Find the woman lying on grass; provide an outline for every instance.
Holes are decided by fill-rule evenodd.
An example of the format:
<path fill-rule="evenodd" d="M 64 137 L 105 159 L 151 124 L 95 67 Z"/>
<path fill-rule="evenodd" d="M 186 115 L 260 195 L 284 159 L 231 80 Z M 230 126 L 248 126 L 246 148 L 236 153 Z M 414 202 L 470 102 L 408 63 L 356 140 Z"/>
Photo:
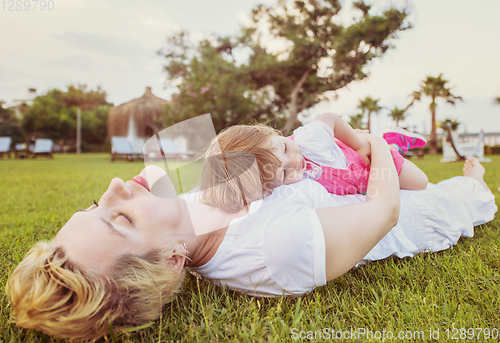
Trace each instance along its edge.
<path fill-rule="evenodd" d="M 218 208 L 177 198 L 171 184 L 158 170 L 148 167 L 132 181 L 113 179 L 98 203 L 87 209 L 74 214 L 51 242 L 37 244 L 11 275 L 7 286 L 14 319 L 19 326 L 36 329 L 51 335 L 79 340 L 96 338 L 108 333 L 111 324 L 114 332 L 146 323 L 159 317 L 164 304 L 180 289 L 187 267 L 240 291 L 255 295 L 301 295 L 342 275 L 364 259 L 383 258 L 379 251 L 391 246 L 397 256 L 410 256 L 427 249 L 435 251 L 445 249 L 456 243 L 460 235 L 473 236 L 473 226 L 490 221 L 497 209 L 492 195 L 483 181 L 484 169 L 474 158 L 464 165 L 464 177 L 451 178 L 423 191 L 400 191 L 395 167 L 387 144 L 382 138 L 366 135 L 371 147 L 371 175 L 367 195 L 338 196 L 329 194 L 318 182 L 306 180 L 277 188 L 274 193 L 265 199 L 253 202 L 238 212 L 221 214 Z M 163 198 L 151 194 L 149 185 L 164 187 Z M 399 232 L 392 236 L 391 229 Z"/>

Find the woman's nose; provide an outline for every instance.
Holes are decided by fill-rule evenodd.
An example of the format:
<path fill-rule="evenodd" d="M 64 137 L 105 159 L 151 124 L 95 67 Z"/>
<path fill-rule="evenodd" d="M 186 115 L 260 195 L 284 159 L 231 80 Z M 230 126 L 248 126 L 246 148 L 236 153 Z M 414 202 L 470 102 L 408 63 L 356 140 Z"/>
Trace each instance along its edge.
<path fill-rule="evenodd" d="M 119 178 L 114 178 L 110 183 L 110 184 L 107 190 L 103 196 L 103 198 L 109 199 L 113 199 L 115 197 L 123 199 L 127 199 L 131 197 L 131 192 L 128 188 L 123 180 Z"/>

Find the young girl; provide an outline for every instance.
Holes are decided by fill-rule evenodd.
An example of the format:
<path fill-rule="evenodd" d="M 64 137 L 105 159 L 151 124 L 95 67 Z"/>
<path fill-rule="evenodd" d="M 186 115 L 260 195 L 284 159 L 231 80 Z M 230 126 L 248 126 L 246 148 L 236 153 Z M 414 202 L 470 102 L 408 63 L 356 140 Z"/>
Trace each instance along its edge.
<path fill-rule="evenodd" d="M 304 175 L 321 183 L 330 193 L 341 195 L 362 193 L 366 192 L 370 168 L 370 147 L 368 142 L 360 138 L 352 128 L 337 115 L 327 113 L 319 116 L 312 122 L 296 129 L 291 137 L 273 136 L 269 138 L 274 147 L 273 152 L 280 160 L 282 164 L 276 177 L 276 186 L 294 183 L 302 179 Z M 399 128 L 400 133 L 396 132 L 389 132 L 384 134 L 384 139 L 395 148 L 390 150 L 399 176 L 400 189 L 413 190 L 421 190 L 426 188 L 428 180 L 425 174 L 411 162 L 403 158 L 401 154 L 406 153 L 409 148 L 421 147 L 425 145 L 425 140 Z"/>
<path fill-rule="evenodd" d="M 207 152 L 207 159 L 201 181 L 204 202 L 230 211 L 240 210 L 244 205 L 270 194 L 273 188 L 298 182 L 305 177 L 313 179 L 323 185 L 330 193 L 340 195 L 366 193 L 370 168 L 370 144 L 359 136 L 347 123 L 335 114 L 322 114 L 310 123 L 296 129 L 291 137 L 283 137 L 279 131 L 260 125 L 249 126 L 239 125 L 231 127 L 220 133 Z M 399 132 L 389 132 L 384 134 L 384 139 L 394 147 L 391 152 L 399 177 L 400 189 L 421 190 L 426 188 L 428 180 L 425 174 L 412 163 L 400 156 L 410 148 L 423 147 L 426 143 L 424 139 L 400 129 Z M 231 170 L 242 164 L 243 157 L 234 154 L 235 151 L 244 152 L 255 158 L 260 179 L 256 180 L 246 175 L 244 180 L 240 180 L 242 172 L 232 173 Z M 215 188 L 213 180 L 219 180 Z M 225 156 L 218 159 L 214 156 Z"/>

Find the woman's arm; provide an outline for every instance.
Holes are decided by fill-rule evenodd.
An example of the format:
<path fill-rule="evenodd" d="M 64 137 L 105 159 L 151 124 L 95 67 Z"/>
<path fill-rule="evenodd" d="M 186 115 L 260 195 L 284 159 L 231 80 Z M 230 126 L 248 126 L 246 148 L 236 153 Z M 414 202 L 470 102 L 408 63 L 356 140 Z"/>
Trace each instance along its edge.
<path fill-rule="evenodd" d="M 366 163 L 370 166 L 369 154 L 370 156 L 370 144 L 359 136 L 350 125 L 337 115 L 330 113 L 325 113 L 316 117 L 315 119 L 323 122 L 329 125 L 332 129 L 336 138 L 357 152 L 361 156 L 362 156 Z"/>
<path fill-rule="evenodd" d="M 342 275 L 363 259 L 366 254 L 398 223 L 400 201 L 399 196 L 399 186 L 397 173 L 387 143 L 380 137 L 365 135 L 371 145 L 372 157 L 372 162 L 366 202 L 333 208 L 324 208 L 316 210 L 323 229 L 326 247 L 326 280 L 330 281 Z"/>

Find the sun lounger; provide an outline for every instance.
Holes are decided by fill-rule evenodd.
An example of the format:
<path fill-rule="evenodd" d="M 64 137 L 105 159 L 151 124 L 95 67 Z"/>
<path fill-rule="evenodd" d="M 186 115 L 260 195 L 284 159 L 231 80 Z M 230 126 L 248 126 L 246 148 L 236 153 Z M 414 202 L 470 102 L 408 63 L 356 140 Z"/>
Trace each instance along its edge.
<path fill-rule="evenodd" d="M 183 158 L 186 156 L 193 158 L 194 156 L 194 151 L 190 150 L 186 150 L 182 148 L 179 147 L 174 140 L 168 139 L 161 139 L 160 141 L 161 143 L 161 147 L 163 151 L 165 158 L 169 159 L 174 158 L 177 162 L 181 157 Z"/>
<path fill-rule="evenodd" d="M 22 158 L 28 158 L 30 154 L 34 150 L 34 146 L 35 145 L 31 144 L 28 146 L 24 143 L 17 143 L 15 146 L 14 152 L 15 156 L 15 159 Z"/>
<path fill-rule="evenodd" d="M 448 133 L 449 142 L 446 138 L 443 138 L 443 158 L 439 161 L 446 162 L 466 160 L 467 158 L 475 156 L 481 162 L 491 162 L 491 159 L 485 158 L 484 155 L 484 144 L 483 139 L 484 133 L 482 129 L 478 135 L 477 143 L 473 142 L 463 143 L 459 141 L 457 133 L 452 131 L 450 123 L 446 128 Z"/>
<path fill-rule="evenodd" d="M 113 162 L 116 158 L 120 157 L 124 157 L 128 161 L 133 161 L 134 158 L 142 159 L 142 154 L 138 154 L 133 152 L 130 142 L 124 137 L 115 137 L 117 136 L 111 138 L 111 161 Z"/>
<path fill-rule="evenodd" d="M 31 152 L 33 156 L 31 157 L 35 158 L 40 155 L 46 155 L 48 159 L 49 158 L 53 158 L 52 153 L 53 142 L 49 139 L 37 139 L 35 143 L 35 145 L 32 152 Z"/>
<path fill-rule="evenodd" d="M 10 160 L 11 157 L 10 154 L 10 150 L 11 138 L 9 137 L 0 137 L 0 158 L 4 159 L 3 158 L 3 155 L 6 153 Z"/>

